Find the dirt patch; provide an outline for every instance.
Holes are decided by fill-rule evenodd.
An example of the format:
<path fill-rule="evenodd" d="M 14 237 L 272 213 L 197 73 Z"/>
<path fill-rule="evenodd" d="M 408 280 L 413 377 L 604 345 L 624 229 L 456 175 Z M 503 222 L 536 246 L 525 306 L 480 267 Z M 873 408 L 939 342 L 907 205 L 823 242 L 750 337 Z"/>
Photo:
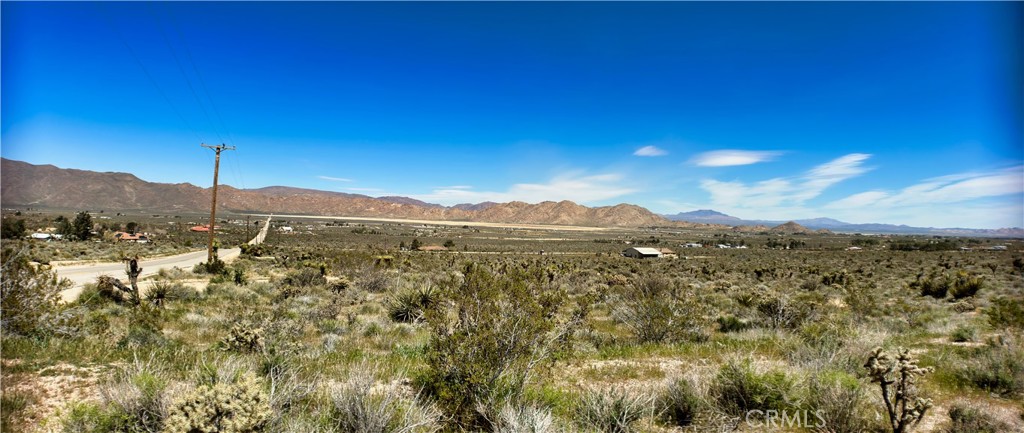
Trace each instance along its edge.
<path fill-rule="evenodd" d="M 58 415 L 70 404 L 91 401 L 99 401 L 101 397 L 97 384 L 103 372 L 102 367 L 79 367 L 65 363 L 59 363 L 33 373 L 19 373 L 4 378 L 3 383 L 4 392 L 31 396 L 30 403 L 23 412 L 23 419 L 15 422 L 26 432 L 47 432 L 60 430 Z M 4 367 L 18 364 L 20 360 L 4 360 Z"/>

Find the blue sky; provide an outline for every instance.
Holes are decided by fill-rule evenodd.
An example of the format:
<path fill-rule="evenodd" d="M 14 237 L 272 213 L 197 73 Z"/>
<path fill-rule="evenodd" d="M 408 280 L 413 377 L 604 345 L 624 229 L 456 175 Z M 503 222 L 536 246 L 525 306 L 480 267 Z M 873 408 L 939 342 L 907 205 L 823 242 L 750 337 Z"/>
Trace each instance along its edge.
<path fill-rule="evenodd" d="M 223 155 L 220 182 L 243 188 L 283 185 L 381 196 L 402 195 L 449 205 L 464 202 L 570 200 L 593 206 L 628 202 L 663 214 L 709 208 L 744 218 L 793 219 L 826 216 L 857 223 L 878 222 L 925 226 L 993 228 L 1024 225 L 1024 54 L 1024 5 L 1017 3 L 497 3 L 2 3 L 1 152 L 5 158 L 97 171 L 127 171 L 149 181 L 211 185 L 213 153 L 198 144 L 223 142 L 238 148 Z"/>

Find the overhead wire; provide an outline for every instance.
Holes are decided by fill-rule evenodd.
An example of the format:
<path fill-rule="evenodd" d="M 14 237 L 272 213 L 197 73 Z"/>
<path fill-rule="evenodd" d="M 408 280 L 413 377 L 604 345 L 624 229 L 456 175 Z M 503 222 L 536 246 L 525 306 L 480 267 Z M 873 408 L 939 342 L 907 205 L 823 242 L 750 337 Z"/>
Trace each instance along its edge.
<path fill-rule="evenodd" d="M 174 61 L 186 84 L 202 112 L 204 117 L 217 137 L 219 142 L 223 143 L 224 139 L 216 125 L 213 121 L 203 102 L 196 91 L 178 56 L 176 51 L 168 39 L 158 16 L 155 11 L 154 3 L 149 3 L 149 10 L 154 19 L 157 28 Z"/>
<path fill-rule="evenodd" d="M 178 109 L 160 86 L 156 79 L 145 66 L 141 59 L 136 53 L 118 29 L 113 21 L 113 19 L 104 12 L 98 2 L 90 2 L 96 9 L 99 15 L 103 17 L 105 21 L 115 35 L 124 46 L 148 79 L 150 83 L 157 91 L 175 114 L 195 136 L 200 142 L 204 141 L 198 131 Z"/>

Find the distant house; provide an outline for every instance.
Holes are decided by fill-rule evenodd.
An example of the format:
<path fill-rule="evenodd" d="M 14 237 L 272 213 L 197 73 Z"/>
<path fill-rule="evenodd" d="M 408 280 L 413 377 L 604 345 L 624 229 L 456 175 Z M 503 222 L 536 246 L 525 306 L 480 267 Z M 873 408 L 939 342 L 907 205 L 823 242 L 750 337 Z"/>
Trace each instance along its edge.
<path fill-rule="evenodd" d="M 29 236 L 33 239 L 38 240 L 49 240 L 54 238 L 54 236 L 48 233 L 34 233 Z"/>
<path fill-rule="evenodd" d="M 997 245 L 991 247 L 990 250 L 997 251 L 1004 251 L 1008 249 L 1009 248 L 1005 245 Z"/>
<path fill-rule="evenodd" d="M 845 249 L 848 251 L 857 251 L 862 250 L 862 248 L 857 246 L 851 246 Z"/>
<path fill-rule="evenodd" d="M 688 248 L 702 248 L 703 246 L 702 244 L 698 243 L 686 243 L 688 244 L 684 244 L 683 247 Z"/>
<path fill-rule="evenodd" d="M 674 258 L 678 257 L 677 253 L 674 251 L 668 248 L 658 248 L 657 250 L 660 252 L 662 257 L 669 258 Z"/>
<path fill-rule="evenodd" d="M 632 247 L 623 251 L 622 255 L 626 257 L 641 259 L 648 258 L 659 258 L 663 255 L 658 249 L 645 247 Z"/>
<path fill-rule="evenodd" d="M 148 243 L 149 239 L 147 235 L 143 234 L 133 234 L 125 232 L 117 232 L 113 235 L 118 242 L 124 241 L 128 242 L 143 243 Z"/>
<path fill-rule="evenodd" d="M 289 226 L 283 226 L 278 229 L 278 231 L 281 233 L 291 233 L 293 232 L 293 228 Z"/>
<path fill-rule="evenodd" d="M 428 245 L 424 246 L 420 246 L 417 251 L 437 252 L 444 251 L 448 251 L 448 248 L 441 246 L 431 245 Z"/>
<path fill-rule="evenodd" d="M 203 225 L 199 226 L 194 226 L 190 228 L 190 231 L 195 232 L 209 232 L 209 228 L 208 225 Z"/>

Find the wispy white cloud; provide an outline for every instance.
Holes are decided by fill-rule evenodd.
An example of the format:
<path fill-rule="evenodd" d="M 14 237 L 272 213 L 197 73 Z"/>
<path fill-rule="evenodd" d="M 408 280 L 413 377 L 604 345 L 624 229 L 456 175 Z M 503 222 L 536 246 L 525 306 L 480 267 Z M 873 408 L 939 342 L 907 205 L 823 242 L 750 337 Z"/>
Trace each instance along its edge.
<path fill-rule="evenodd" d="M 325 180 L 339 182 L 351 182 L 355 181 L 353 179 L 325 176 L 321 175 L 316 177 L 323 180 Z"/>
<path fill-rule="evenodd" d="M 475 191 L 469 188 L 438 188 L 427 194 L 414 194 L 408 196 L 424 201 L 449 205 L 468 202 L 473 203 L 488 201 L 499 202 L 521 201 L 531 203 L 550 201 L 570 200 L 579 203 L 594 202 L 613 198 L 636 192 L 636 189 L 622 185 L 623 175 L 616 173 L 609 173 L 593 175 L 586 175 L 581 172 L 570 172 L 555 177 L 545 183 L 526 183 L 514 184 L 505 191 Z"/>
<path fill-rule="evenodd" d="M 756 151 L 734 150 L 718 150 L 701 153 L 692 158 L 689 162 L 695 165 L 709 167 L 737 166 L 754 164 L 773 160 L 781 154 L 781 152 L 775 151 Z"/>
<path fill-rule="evenodd" d="M 701 180 L 700 187 L 710 194 L 712 205 L 733 209 L 761 209 L 787 206 L 796 207 L 802 206 L 805 202 L 821 195 L 823 191 L 835 184 L 864 173 L 869 170 L 861 164 L 871 156 L 867 154 L 856 153 L 846 155 L 813 168 L 798 178 L 774 178 L 750 184 L 738 181 L 722 181 L 711 179 Z"/>
<path fill-rule="evenodd" d="M 433 188 L 436 189 L 457 189 L 457 190 L 461 189 L 463 190 L 468 189 L 472 189 L 472 186 L 464 185 L 455 185 L 451 186 L 438 186 Z"/>
<path fill-rule="evenodd" d="M 876 209 L 928 205 L 944 205 L 1000 196 L 1024 194 L 1024 166 L 1015 167 L 991 172 L 978 172 L 954 174 L 925 180 L 896 192 L 890 191 L 868 191 L 852 195 L 828 204 L 824 207 L 830 209 L 844 209 L 869 207 Z"/>
<path fill-rule="evenodd" d="M 653 145 L 648 145 L 640 148 L 636 150 L 633 154 L 636 156 L 643 156 L 650 157 L 663 156 L 669 153 L 663 149 L 657 147 Z"/>
<path fill-rule="evenodd" d="M 385 190 L 377 188 L 363 188 L 354 187 L 350 188 L 345 188 L 346 191 L 358 192 L 373 193 L 381 193 Z"/>

